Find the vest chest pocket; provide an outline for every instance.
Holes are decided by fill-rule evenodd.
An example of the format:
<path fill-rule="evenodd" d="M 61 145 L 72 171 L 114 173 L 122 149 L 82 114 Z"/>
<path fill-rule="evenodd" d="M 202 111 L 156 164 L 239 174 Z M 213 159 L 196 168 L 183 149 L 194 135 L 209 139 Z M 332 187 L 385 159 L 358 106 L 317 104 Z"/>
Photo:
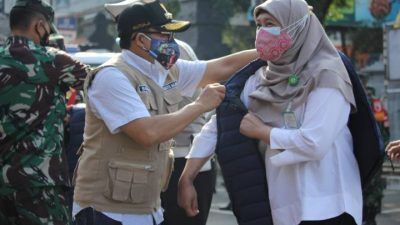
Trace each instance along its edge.
<path fill-rule="evenodd" d="M 179 104 L 183 99 L 181 95 L 175 90 L 168 90 L 170 91 L 166 91 L 164 95 L 164 100 L 165 100 L 168 113 L 171 113 L 177 111 L 179 108 Z"/>
<path fill-rule="evenodd" d="M 149 191 L 151 187 L 148 185 L 150 184 L 149 179 L 150 173 L 155 172 L 151 165 L 138 164 L 122 162 L 111 161 L 108 165 L 108 181 L 104 193 L 105 197 L 117 201 L 133 203 L 141 203 L 149 201 L 150 199 Z"/>
<path fill-rule="evenodd" d="M 158 110 L 158 107 L 155 98 L 152 93 L 146 92 L 144 93 L 138 93 L 142 101 L 148 110 L 151 114 L 151 115 L 155 115 Z"/>

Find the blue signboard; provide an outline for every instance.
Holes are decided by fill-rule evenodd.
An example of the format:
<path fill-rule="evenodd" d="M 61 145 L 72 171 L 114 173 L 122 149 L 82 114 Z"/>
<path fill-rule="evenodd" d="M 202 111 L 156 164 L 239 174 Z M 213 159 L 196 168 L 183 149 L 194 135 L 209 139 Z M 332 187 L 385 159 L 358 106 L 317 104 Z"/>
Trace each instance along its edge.
<path fill-rule="evenodd" d="M 61 17 L 63 18 L 58 18 L 57 21 L 56 25 L 58 29 L 63 30 L 76 30 L 77 28 L 77 19 L 73 17 Z"/>

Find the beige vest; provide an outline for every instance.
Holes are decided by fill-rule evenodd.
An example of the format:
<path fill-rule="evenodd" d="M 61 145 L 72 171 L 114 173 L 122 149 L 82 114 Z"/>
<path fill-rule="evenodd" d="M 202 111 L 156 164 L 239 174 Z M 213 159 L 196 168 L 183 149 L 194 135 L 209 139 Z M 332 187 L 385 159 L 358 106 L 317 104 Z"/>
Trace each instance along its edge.
<path fill-rule="evenodd" d="M 87 104 L 83 151 L 76 168 L 74 201 L 82 207 L 92 207 L 100 211 L 120 213 L 147 214 L 152 212 L 161 207 L 160 196 L 161 191 L 166 189 L 173 166 L 172 140 L 147 148 L 136 143 L 122 132 L 111 134 L 102 120 L 97 118 L 92 112 L 89 104 Z M 176 84 L 178 72 L 174 66 L 167 78 L 167 84 L 164 89 L 160 87 L 152 80 L 124 62 L 121 55 L 113 58 L 95 70 L 85 80 L 85 93 L 96 73 L 102 68 L 111 66 L 117 68 L 128 78 L 152 116 L 162 114 L 171 113 L 177 110 L 182 97 L 176 89 Z"/>

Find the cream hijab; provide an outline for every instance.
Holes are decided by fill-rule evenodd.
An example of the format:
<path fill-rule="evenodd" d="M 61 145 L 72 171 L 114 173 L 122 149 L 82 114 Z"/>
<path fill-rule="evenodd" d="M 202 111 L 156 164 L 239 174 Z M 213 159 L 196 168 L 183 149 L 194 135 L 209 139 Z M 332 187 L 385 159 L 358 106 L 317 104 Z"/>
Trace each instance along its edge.
<path fill-rule="evenodd" d="M 293 109 L 305 103 L 308 97 L 309 93 L 317 87 L 323 87 L 334 88 L 340 91 L 347 101 L 355 108 L 355 102 L 352 90 L 352 85 L 345 67 L 337 51 L 326 35 L 324 30 L 317 18 L 311 11 L 307 3 L 303 0 L 268 0 L 254 9 L 254 17 L 263 12 L 267 12 L 273 16 L 284 28 L 298 21 L 308 15 L 302 30 L 299 30 L 293 37 L 293 46 L 283 54 L 281 58 L 273 62 L 268 61 L 268 66 L 258 70 L 256 74 L 259 76 L 259 83 L 256 89 L 250 96 L 250 104 L 249 109 L 260 117 L 264 122 L 273 126 L 282 126 L 282 114 L 286 109 L 290 101 Z M 293 87 L 288 84 L 288 79 L 291 74 L 296 74 L 299 78 L 299 84 Z"/>

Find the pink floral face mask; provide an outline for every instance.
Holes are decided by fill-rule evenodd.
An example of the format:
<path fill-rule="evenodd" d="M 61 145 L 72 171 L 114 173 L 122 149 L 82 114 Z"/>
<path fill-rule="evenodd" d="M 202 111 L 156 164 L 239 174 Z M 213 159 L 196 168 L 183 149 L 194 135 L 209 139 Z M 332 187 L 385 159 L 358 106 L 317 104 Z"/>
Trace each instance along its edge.
<path fill-rule="evenodd" d="M 281 27 L 262 27 L 257 31 L 255 46 L 259 55 L 261 60 L 268 61 L 275 61 L 279 59 L 285 51 L 286 51 L 293 45 L 292 40 L 288 33 L 284 31 L 281 31 Z"/>

